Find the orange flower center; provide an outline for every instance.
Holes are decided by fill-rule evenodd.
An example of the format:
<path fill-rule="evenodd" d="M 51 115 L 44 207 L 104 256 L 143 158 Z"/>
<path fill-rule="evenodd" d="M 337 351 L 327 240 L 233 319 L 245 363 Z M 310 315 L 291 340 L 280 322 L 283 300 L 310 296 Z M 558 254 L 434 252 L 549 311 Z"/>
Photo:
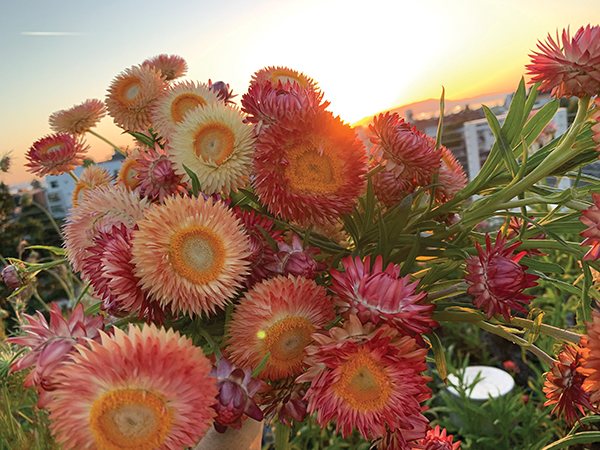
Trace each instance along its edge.
<path fill-rule="evenodd" d="M 365 412 L 377 410 L 383 407 L 388 403 L 392 390 L 391 381 L 384 368 L 381 364 L 377 361 L 367 352 L 360 350 L 354 355 L 342 366 L 339 380 L 333 386 L 333 391 L 342 398 L 344 402 L 354 409 L 361 412 Z"/>
<path fill-rule="evenodd" d="M 116 96 L 119 101 L 123 104 L 128 105 L 132 103 L 140 94 L 142 88 L 141 85 L 141 81 L 136 77 L 129 77 L 118 84 L 116 91 Z"/>
<path fill-rule="evenodd" d="M 75 188 L 73 194 L 72 202 L 74 207 L 77 206 L 78 202 L 82 200 L 85 194 L 86 190 L 90 189 L 89 188 L 86 183 L 79 182 L 75 184 Z"/>
<path fill-rule="evenodd" d="M 218 165 L 222 164 L 226 160 L 231 156 L 234 151 L 235 137 L 234 133 L 227 125 L 217 122 L 211 122 L 202 126 L 196 131 L 193 142 L 193 145 L 197 156 L 202 158 L 206 162 L 213 162 Z"/>
<path fill-rule="evenodd" d="M 169 260 L 172 266 L 177 273 L 194 284 L 204 285 L 216 279 L 221 273 L 225 260 L 225 249 L 221 239 L 216 233 L 202 226 L 190 226 L 190 227 L 178 230 L 173 236 L 170 243 L 169 256 Z"/>
<path fill-rule="evenodd" d="M 290 375 L 296 373 L 301 366 L 304 355 L 304 349 L 312 339 L 311 336 L 316 330 L 310 320 L 304 317 L 292 316 L 280 320 L 270 327 L 266 333 L 260 333 L 264 338 L 262 344 L 263 354 L 271 353 L 267 365 L 278 371 L 282 371 Z"/>
<path fill-rule="evenodd" d="M 121 167 L 119 174 L 119 180 L 128 188 L 133 190 L 142 181 L 135 177 L 140 173 L 135 169 L 142 166 L 134 159 L 130 159 L 128 158 Z"/>
<path fill-rule="evenodd" d="M 172 103 L 170 109 L 171 117 L 174 122 L 178 123 L 182 121 L 186 113 L 194 109 L 199 106 L 205 106 L 207 103 L 204 98 L 196 94 L 190 93 L 185 93 L 176 97 Z"/>
<path fill-rule="evenodd" d="M 41 149 L 40 151 L 41 155 L 49 154 L 52 154 L 53 152 L 57 152 L 61 150 L 64 145 L 63 143 L 55 143 L 42 148 Z"/>
<path fill-rule="evenodd" d="M 301 87 L 307 87 L 307 80 L 303 77 L 291 70 L 282 69 L 271 72 L 270 77 L 273 87 L 277 87 L 279 81 L 284 85 L 288 81 L 292 84 L 297 83 Z"/>
<path fill-rule="evenodd" d="M 309 143 L 302 143 L 293 147 L 288 151 L 287 158 L 290 163 L 285 170 L 285 176 L 289 181 L 289 187 L 294 190 L 307 193 L 324 194 L 336 193 L 342 186 L 342 168 L 339 160 L 333 151 L 327 147 L 318 149 L 313 145 Z"/>
<path fill-rule="evenodd" d="M 90 426 L 93 432 L 98 448 L 106 450 L 139 450 L 153 448 L 157 448 L 163 444 L 170 430 L 173 421 L 172 414 L 165 402 L 160 396 L 143 390 L 122 389 L 108 392 L 94 402 L 90 411 Z"/>

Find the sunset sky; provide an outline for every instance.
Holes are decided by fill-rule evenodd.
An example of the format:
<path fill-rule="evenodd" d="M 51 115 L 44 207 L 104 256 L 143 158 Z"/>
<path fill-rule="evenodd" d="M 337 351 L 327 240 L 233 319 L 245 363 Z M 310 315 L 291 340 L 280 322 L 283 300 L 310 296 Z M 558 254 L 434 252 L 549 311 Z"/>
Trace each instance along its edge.
<path fill-rule="evenodd" d="M 0 76 L 2 87 L 0 98 L 0 155 L 12 150 L 13 164 L 9 174 L 0 174 L 0 180 L 12 185 L 34 178 L 23 169 L 24 155 L 33 142 L 50 133 L 48 118 L 53 111 L 68 108 L 89 98 L 104 99 L 107 87 L 119 72 L 148 58 L 163 53 L 180 55 L 188 61 L 189 69 L 186 79 L 205 82 L 209 79 L 227 81 L 239 96 L 246 91 L 251 74 L 265 66 L 283 65 L 303 72 L 316 80 L 331 103 L 330 109 L 349 123 L 392 107 L 439 96 L 443 84 L 448 99 L 459 99 L 514 90 L 537 40 L 568 26 L 575 32 L 581 25 L 600 23 L 600 7 L 597 0 L 576 0 L 569 2 L 553 0 L 424 0 L 420 1 L 284 0 L 174 0 L 170 2 L 113 0 L 20 0 L 2 2 L 0 9 L 0 52 L 5 67 Z M 120 146 L 130 143 L 107 116 L 96 130 Z M 109 146 L 89 135 L 92 157 L 99 162 L 113 153 Z"/>

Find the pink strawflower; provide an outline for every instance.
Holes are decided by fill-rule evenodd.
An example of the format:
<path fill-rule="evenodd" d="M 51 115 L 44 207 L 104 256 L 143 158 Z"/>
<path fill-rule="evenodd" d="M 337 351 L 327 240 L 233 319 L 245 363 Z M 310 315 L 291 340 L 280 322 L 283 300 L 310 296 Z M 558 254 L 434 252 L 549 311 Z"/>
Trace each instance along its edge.
<path fill-rule="evenodd" d="M 511 317 L 511 308 L 527 315 L 527 310 L 521 305 L 527 305 L 534 296 L 523 294 L 524 289 L 538 285 L 535 281 L 540 277 L 524 272 L 528 267 L 519 263 L 520 259 L 527 253 L 523 251 L 513 256 L 513 252 L 521 243 L 517 242 L 508 247 L 506 237 L 499 233 L 493 246 L 490 237 L 486 233 L 486 246 L 485 250 L 477 243 L 475 243 L 478 254 L 465 260 L 467 264 L 465 280 L 470 286 L 466 292 L 475 297 L 473 302 L 478 308 L 482 308 L 487 315 L 487 319 L 501 315 L 509 322 Z"/>
<path fill-rule="evenodd" d="M 591 119 L 597 121 L 591 127 L 592 132 L 594 133 L 592 138 L 594 142 L 599 144 L 596 148 L 596 151 L 600 151 L 600 101 L 600 97 L 596 97 L 595 102 L 594 100 L 595 107 L 594 111 L 591 115 Z"/>
<path fill-rule="evenodd" d="M 462 166 L 449 149 L 441 145 L 441 164 L 439 169 L 437 182 L 438 184 L 435 189 L 435 199 L 440 202 L 445 202 L 451 199 L 466 186 L 467 179 Z"/>
<path fill-rule="evenodd" d="M 397 177 L 396 173 L 385 168 L 372 177 L 372 181 L 374 192 L 379 201 L 385 206 L 390 207 L 401 201 L 406 197 L 414 192 L 417 186 L 412 181 Z"/>
<path fill-rule="evenodd" d="M 14 290 L 18 289 L 26 285 L 30 281 L 30 276 L 25 266 L 22 262 L 15 262 L 11 264 L 4 267 L 1 274 L 3 280 L 9 289 Z"/>
<path fill-rule="evenodd" d="M 568 425 L 571 426 L 577 421 L 579 421 L 579 414 L 586 415 L 584 408 L 596 412 L 596 410 L 590 401 L 590 393 L 584 390 L 583 385 L 588 376 L 581 373 L 586 371 L 580 369 L 585 360 L 585 355 L 590 352 L 587 349 L 575 344 L 566 344 L 558 356 L 558 360 L 553 365 L 550 371 L 545 374 L 546 378 L 543 390 L 548 400 L 543 404 L 546 406 L 555 404 L 551 414 L 563 415 Z"/>
<path fill-rule="evenodd" d="M 279 252 L 274 255 L 275 262 L 265 265 L 265 268 L 273 272 L 287 276 L 288 275 L 301 276 L 308 279 L 315 279 L 319 272 L 327 269 L 327 264 L 314 260 L 315 256 L 321 253 L 320 249 L 315 248 L 308 246 L 304 247 L 298 235 L 294 233 L 292 236 L 292 245 L 282 242 L 278 243 Z"/>
<path fill-rule="evenodd" d="M 371 322 L 375 324 L 382 322 L 405 333 L 412 334 L 419 334 L 430 332 L 432 327 L 439 326 L 431 317 L 436 305 L 427 302 L 427 294 L 423 292 L 416 293 L 418 281 L 410 283 L 410 274 L 400 278 L 401 266 L 390 263 L 384 271 L 382 256 L 378 255 L 372 268 L 370 256 L 363 259 L 349 257 L 341 261 L 346 272 L 331 270 L 332 283 L 331 290 L 335 294 L 334 301 L 336 305 L 340 307 L 339 313 L 346 318 L 350 315 L 356 315 L 362 323 Z"/>
<path fill-rule="evenodd" d="M 97 297 L 102 300 L 102 309 L 111 315 L 120 316 L 127 316 L 136 313 L 140 319 L 144 318 L 149 322 L 163 324 L 165 317 L 165 313 L 158 303 L 149 299 L 146 294 L 137 284 L 141 281 L 134 273 L 135 266 L 132 262 L 131 240 L 133 230 L 124 224 L 119 224 L 106 231 L 99 231 L 92 241 L 94 245 L 88 248 L 89 256 L 85 259 L 82 273 L 89 279 Z"/>
<path fill-rule="evenodd" d="M 175 166 L 171 159 L 167 156 L 162 148 L 157 143 L 154 148 L 146 148 L 146 151 L 142 151 L 138 153 L 135 160 L 137 164 L 136 169 L 137 173 L 135 176 L 139 181 L 138 188 L 140 189 L 141 195 L 151 200 L 157 200 L 162 203 L 165 198 L 178 194 L 186 193 L 187 184 L 183 181 L 183 176 L 177 173 Z"/>
<path fill-rule="evenodd" d="M 579 29 L 571 39 L 569 29 L 563 30 L 562 36 L 557 35 L 555 41 L 549 34 L 546 43 L 538 42 L 539 52 L 534 52 L 530 55 L 532 64 L 527 65 L 528 74 L 532 76 L 531 83 L 541 81 L 541 91 L 551 91 L 551 96 L 562 97 L 582 97 L 586 95 L 594 96 L 600 92 L 600 26 L 588 26 Z"/>
<path fill-rule="evenodd" d="M 160 72 L 167 82 L 180 77 L 186 73 L 188 68 L 187 63 L 183 58 L 177 55 L 172 55 L 162 54 L 146 60 L 141 65 L 153 68 L 156 72 Z"/>
<path fill-rule="evenodd" d="M 44 390 L 53 390 L 56 386 L 55 376 L 57 367 L 66 361 L 77 343 L 84 343 L 86 338 L 99 340 L 99 333 L 104 327 L 104 321 L 102 316 L 85 316 L 82 304 L 77 305 L 67 320 L 63 317 L 61 309 L 56 303 L 52 303 L 50 313 L 50 324 L 38 310 L 38 319 L 27 314 L 23 316 L 28 320 L 29 324 L 22 327 L 26 335 L 8 338 L 7 342 L 32 348 L 22 357 L 11 364 L 11 372 L 22 370 L 32 366 L 36 366 L 27 376 L 24 383 L 25 387 L 38 386 Z"/>
<path fill-rule="evenodd" d="M 105 105 L 102 101 L 95 99 L 90 99 L 79 105 L 76 105 L 69 109 L 57 111 L 52 114 L 49 119 L 50 127 L 53 131 L 58 133 L 81 134 L 93 127 L 105 116 L 107 111 Z"/>
<path fill-rule="evenodd" d="M 107 169 L 95 164 L 91 164 L 85 168 L 79 177 L 79 181 L 75 183 L 72 199 L 73 207 L 76 207 L 80 201 L 84 198 L 86 192 L 94 189 L 98 187 L 110 184 L 114 178 Z"/>
<path fill-rule="evenodd" d="M 250 274 L 246 281 L 246 285 L 249 289 L 255 283 L 274 275 L 273 271 L 267 268 L 268 265 L 275 263 L 275 252 L 269 243 L 257 227 L 261 227 L 275 242 L 281 243 L 281 231 L 274 229 L 274 224 L 273 220 L 259 214 L 253 209 L 249 211 L 236 207 L 233 211 L 240 221 L 243 231 L 248 235 L 250 246 L 250 254 L 247 258 L 250 264 Z"/>
<path fill-rule="evenodd" d="M 592 247 L 586 254 L 582 260 L 590 260 L 595 261 L 600 258 L 600 194 L 593 192 L 592 197 L 593 205 L 588 209 L 582 211 L 582 215 L 579 219 L 583 224 L 590 227 L 579 234 L 586 239 L 580 244 L 583 246 L 590 246 Z"/>
<path fill-rule="evenodd" d="M 327 334 L 318 333 L 312 334 L 316 342 L 307 347 L 305 362 L 310 368 L 296 379 L 298 383 L 311 382 L 306 395 L 309 414 L 317 413 L 317 422 L 323 426 L 335 420 L 337 429 L 345 438 L 355 428 L 368 440 L 385 436 L 388 431 L 422 430 L 422 433 L 411 433 L 410 439 L 424 438 L 426 428 L 422 426 L 427 421 L 422 415 L 423 407 L 419 404 L 431 397 L 431 392 L 426 383 L 432 379 L 420 374 L 426 370 L 425 357 L 428 349 L 419 348 L 412 337 L 403 336 L 396 330 L 386 325 L 376 327 L 372 324 L 362 325 L 356 316 L 351 315 L 342 328 L 334 327 Z"/>
<path fill-rule="evenodd" d="M 387 170 L 394 172 L 398 179 L 410 181 L 420 186 L 428 186 L 433 180 L 433 175 L 441 165 L 441 150 L 435 150 L 435 140 L 419 132 L 403 119 L 396 113 L 391 114 L 388 112 L 374 117 L 373 124 L 368 126 L 375 135 L 371 139 L 373 145 L 371 152 L 375 160 L 385 165 Z"/>
<path fill-rule="evenodd" d="M 580 374 L 584 376 L 583 385 L 584 390 L 590 394 L 590 400 L 593 404 L 597 404 L 600 400 L 600 313 L 595 310 L 591 314 L 592 321 L 586 324 L 586 333 L 581 340 L 582 350 L 578 351 L 578 356 L 581 360 L 581 366 L 577 370 Z"/>
<path fill-rule="evenodd" d="M 419 440 L 413 448 L 416 450 L 460 450 L 460 441 L 453 443 L 453 435 L 447 435 L 447 431 L 444 427 L 441 431 L 438 424 L 434 429 L 430 429 L 424 439 Z"/>
<path fill-rule="evenodd" d="M 302 73 L 295 70 L 280 66 L 268 66 L 256 72 L 252 75 L 251 86 L 255 85 L 268 86 L 274 89 L 280 89 L 287 90 L 294 87 L 294 85 L 303 88 L 308 88 L 314 90 L 318 89 L 317 83 L 313 79 Z"/>
<path fill-rule="evenodd" d="M 49 175 L 55 176 L 72 171 L 78 166 L 83 165 L 84 155 L 88 149 L 83 140 L 76 136 L 64 133 L 60 133 L 47 136 L 35 142 L 27 152 L 26 157 L 29 162 L 25 165 L 28 171 L 41 177 Z"/>
<path fill-rule="evenodd" d="M 214 429 L 220 433 L 225 433 L 228 426 L 235 430 L 241 429 L 242 425 L 242 419 L 246 416 L 258 421 L 263 421 L 263 413 L 253 400 L 259 389 L 263 386 L 264 382 L 260 380 L 252 378 L 251 373 L 252 370 L 248 367 L 242 369 L 229 362 L 225 357 L 222 357 L 215 367 L 212 368 L 209 376 L 217 378 L 217 389 L 220 391 L 216 398 L 217 402 L 213 407 L 216 411 L 217 415 L 214 420 Z"/>

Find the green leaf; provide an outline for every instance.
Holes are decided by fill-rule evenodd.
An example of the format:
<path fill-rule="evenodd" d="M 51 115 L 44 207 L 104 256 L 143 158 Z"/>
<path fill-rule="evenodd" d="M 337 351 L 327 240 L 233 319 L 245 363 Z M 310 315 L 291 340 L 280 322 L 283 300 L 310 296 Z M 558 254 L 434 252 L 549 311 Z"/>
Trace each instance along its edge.
<path fill-rule="evenodd" d="M 541 326 L 543 322 L 543 318 L 546 313 L 545 311 L 535 308 L 528 314 L 528 319 L 533 320 L 532 328 L 526 332 L 525 337 L 529 344 L 534 344 L 540 334 Z"/>
<path fill-rule="evenodd" d="M 373 225 L 373 221 L 375 214 L 375 199 L 374 190 L 371 178 L 368 178 L 367 182 L 366 203 L 364 209 L 363 234 Z"/>
<path fill-rule="evenodd" d="M 526 123 L 523 129 L 523 135 L 528 146 L 532 144 L 546 126 L 552 119 L 558 110 L 559 102 L 557 99 L 547 103 Z"/>
<path fill-rule="evenodd" d="M 260 226 L 257 223 L 255 226 L 265 239 L 274 252 L 277 253 L 279 252 L 279 248 L 277 243 L 269 233 Z"/>
<path fill-rule="evenodd" d="M 65 249 L 59 247 L 49 246 L 37 245 L 34 245 L 26 247 L 26 249 L 37 249 L 46 250 L 51 252 L 58 256 L 64 256 L 65 254 Z"/>
<path fill-rule="evenodd" d="M 579 310 L 577 316 L 577 320 L 579 325 L 585 325 L 585 322 L 591 322 L 591 313 L 593 308 L 592 304 L 593 300 L 589 295 L 589 291 L 593 283 L 593 278 L 588 261 L 582 261 L 582 266 L 584 274 L 582 294 L 580 301 Z"/>
<path fill-rule="evenodd" d="M 256 378 L 259 375 L 266 365 L 271 354 L 269 351 L 263 358 L 259 364 L 252 372 L 252 378 Z"/>
<path fill-rule="evenodd" d="M 519 166 L 514 157 L 513 153 L 501 128 L 497 118 L 487 106 L 483 105 L 484 112 L 489 125 L 496 139 L 501 155 L 513 177 L 515 177 L 519 171 Z"/>
<path fill-rule="evenodd" d="M 596 415 L 592 415 L 594 416 L 589 416 L 581 418 L 573 427 L 568 434 L 568 436 L 573 435 L 577 429 L 579 429 L 580 426 L 584 424 L 596 422 L 600 421 L 600 416 Z"/>
<path fill-rule="evenodd" d="M 438 373 L 443 382 L 447 385 L 447 368 L 444 351 L 442 344 L 439 338 L 435 332 L 425 334 L 425 335 L 431 346 L 434 355 L 434 359 L 437 367 Z"/>
<path fill-rule="evenodd" d="M 535 259 L 525 256 L 520 261 L 520 263 L 525 265 L 530 269 L 546 273 L 564 274 L 564 268 L 558 264 L 553 263 L 539 260 Z"/>
<path fill-rule="evenodd" d="M 534 106 L 537 99 L 538 94 L 538 90 L 542 83 L 537 82 L 531 87 L 529 96 L 524 106 L 522 120 L 520 128 L 522 129 L 527 120 L 529 115 L 533 109 L 533 105 Z"/>
<path fill-rule="evenodd" d="M 530 272 L 537 275 L 542 279 L 551 283 L 561 290 L 569 293 L 578 297 L 582 297 L 582 291 L 577 287 L 563 281 L 552 278 L 545 275 L 544 273 L 533 270 Z"/>
<path fill-rule="evenodd" d="M 183 167 L 192 182 L 192 190 L 194 195 L 198 195 L 198 194 L 201 190 L 201 188 L 200 183 L 196 174 L 184 164 L 183 163 Z"/>
<path fill-rule="evenodd" d="M 435 148 L 438 149 L 441 147 L 444 118 L 445 108 L 445 89 L 442 85 L 442 91 L 440 99 L 440 116 L 436 136 L 436 144 Z"/>
<path fill-rule="evenodd" d="M 419 251 L 421 247 L 420 236 L 420 232 L 418 229 L 415 235 L 415 241 L 409 253 L 401 267 L 400 276 L 403 277 L 411 272 L 417 256 L 419 255 Z"/>
<path fill-rule="evenodd" d="M 148 147 L 152 148 L 152 150 L 155 146 L 155 140 L 148 136 L 143 133 L 135 131 L 129 131 L 129 130 L 125 132 L 129 134 L 132 136 L 137 140 Z"/>
<path fill-rule="evenodd" d="M 85 310 L 85 315 L 90 315 L 94 314 L 99 313 L 101 308 L 102 302 L 99 302 L 92 305 Z"/>
<path fill-rule="evenodd" d="M 506 137 L 509 144 L 511 145 L 515 145 L 520 135 L 524 124 L 524 111 L 526 99 L 526 91 L 524 79 L 521 78 L 519 85 L 512 99 L 509 109 L 502 127 L 502 130 Z"/>
<path fill-rule="evenodd" d="M 573 435 L 567 436 L 543 448 L 542 450 L 556 450 L 568 447 L 572 445 L 588 443 L 600 442 L 600 432 L 596 431 L 587 431 L 585 432 L 581 432 Z"/>

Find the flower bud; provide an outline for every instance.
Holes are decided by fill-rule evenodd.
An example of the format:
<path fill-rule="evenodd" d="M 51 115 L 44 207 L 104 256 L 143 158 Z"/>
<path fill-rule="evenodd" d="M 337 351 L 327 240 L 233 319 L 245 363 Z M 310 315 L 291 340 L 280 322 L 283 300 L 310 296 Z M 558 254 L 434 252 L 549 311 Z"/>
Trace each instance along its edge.
<path fill-rule="evenodd" d="M 15 290 L 20 288 L 24 286 L 28 283 L 30 278 L 24 264 L 19 262 L 4 267 L 2 271 L 2 278 L 4 282 L 10 289 Z"/>

